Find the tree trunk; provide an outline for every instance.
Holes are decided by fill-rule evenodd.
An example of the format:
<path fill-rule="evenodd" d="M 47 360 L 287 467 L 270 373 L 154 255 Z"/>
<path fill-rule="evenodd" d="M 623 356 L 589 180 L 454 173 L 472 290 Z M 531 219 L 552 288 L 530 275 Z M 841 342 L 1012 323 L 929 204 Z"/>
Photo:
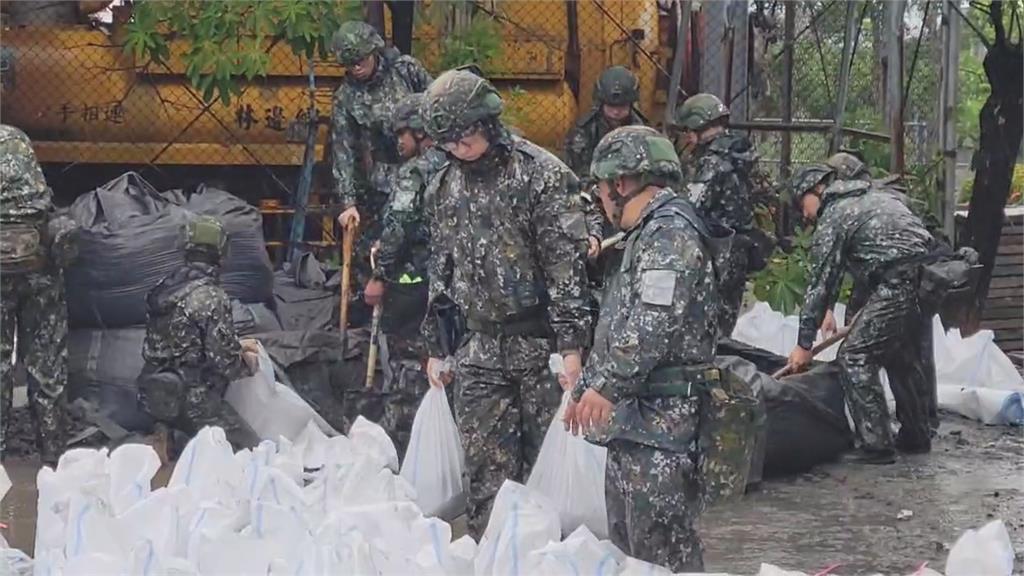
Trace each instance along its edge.
<path fill-rule="evenodd" d="M 1024 131 L 1024 59 L 1021 47 L 1002 40 L 995 43 L 988 49 L 983 65 L 992 90 L 979 115 L 980 131 L 979 148 L 974 162 L 975 176 L 966 227 L 964 244 L 974 247 L 979 253 L 981 262 L 984 266 L 979 283 L 974 310 L 968 316 L 968 333 L 978 329 L 990 282 L 1004 218 L 1004 210 L 1010 191 L 1014 167 Z"/>

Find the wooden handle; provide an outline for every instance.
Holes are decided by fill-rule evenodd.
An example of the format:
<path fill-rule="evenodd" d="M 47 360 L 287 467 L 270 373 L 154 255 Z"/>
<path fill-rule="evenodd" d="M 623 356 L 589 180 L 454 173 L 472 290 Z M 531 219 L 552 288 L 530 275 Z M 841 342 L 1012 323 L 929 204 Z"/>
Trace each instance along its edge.
<path fill-rule="evenodd" d="M 851 329 L 849 325 L 839 329 L 832 335 L 813 347 L 812 352 L 812 358 L 846 337 Z M 793 371 L 789 364 L 772 374 L 772 378 L 777 379 L 788 375 Z"/>
<path fill-rule="evenodd" d="M 625 235 L 623 232 L 620 232 L 602 241 L 600 245 L 600 251 L 602 252 L 615 245 L 623 239 Z"/>
<path fill-rule="evenodd" d="M 344 227 L 342 247 L 342 267 L 340 307 L 340 317 L 339 328 L 343 337 L 348 327 L 349 304 L 351 285 L 351 267 L 356 231 L 356 226 Z"/>

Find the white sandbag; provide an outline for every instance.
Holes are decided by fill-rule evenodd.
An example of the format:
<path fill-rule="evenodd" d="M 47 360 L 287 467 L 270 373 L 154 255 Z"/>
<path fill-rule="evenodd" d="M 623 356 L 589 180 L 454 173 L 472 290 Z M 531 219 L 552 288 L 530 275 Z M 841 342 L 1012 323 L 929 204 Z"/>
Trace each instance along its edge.
<path fill-rule="evenodd" d="M 35 544 L 33 558 L 46 558 L 43 565 L 52 566 L 51 552 L 58 551 L 62 554 L 68 541 L 68 512 L 72 498 L 86 494 L 106 497 L 110 492 L 110 480 L 107 471 L 107 449 L 74 449 L 66 452 L 60 457 L 56 470 L 45 466 L 39 470 L 36 481 L 38 496 Z"/>
<path fill-rule="evenodd" d="M 976 530 L 967 530 L 952 547 L 948 556 L 945 568 L 946 576 L 971 576 L 981 574 L 992 576 L 1009 576 L 1013 571 L 1015 553 L 1008 533 L 1002 520 L 995 520 Z"/>
<path fill-rule="evenodd" d="M 259 369 L 256 375 L 233 382 L 229 385 L 224 398 L 262 439 L 277 441 L 281 436 L 293 441 L 300 435 L 308 422 L 312 420 L 327 434 L 333 435 L 337 433 L 315 412 L 312 407 L 293 390 L 277 382 L 274 377 L 273 365 L 266 351 L 260 345 L 259 350 Z"/>
<path fill-rule="evenodd" d="M 10 548 L 5 545 L 0 550 L 0 575 L 7 576 L 32 576 L 34 568 L 34 562 L 29 556 L 19 549 L 15 548 Z"/>
<path fill-rule="evenodd" d="M 263 540 L 228 533 L 218 537 L 204 540 L 200 545 L 198 557 L 197 570 L 200 574 L 208 574 L 222 576 L 234 575 L 245 576 L 257 574 L 267 574 L 272 560 L 272 551 Z"/>
<path fill-rule="evenodd" d="M 785 570 L 771 564 L 762 563 L 757 576 L 807 576 L 807 574 L 801 572 Z"/>
<path fill-rule="evenodd" d="M 68 558 L 62 572 L 64 576 L 94 576 L 100 574 L 127 574 L 130 570 L 130 564 L 125 556 L 95 553 Z"/>
<path fill-rule="evenodd" d="M 564 413 L 572 396 L 568 391 L 563 394 L 561 405 L 550 423 L 535 464 L 526 485 L 530 489 L 543 495 L 555 505 L 560 518 L 562 534 L 566 536 L 584 524 L 597 536 L 603 538 L 608 536 L 607 516 L 605 496 L 605 469 L 607 454 L 606 448 L 589 443 L 581 436 L 575 436 L 565 429 L 563 421 Z"/>
<path fill-rule="evenodd" d="M 561 532 L 557 511 L 545 497 L 530 490 L 525 486 L 507 479 L 498 492 L 492 506 L 492 511 L 474 562 L 474 571 L 477 576 L 516 576 L 532 574 L 528 569 L 528 560 L 531 553 L 542 548 L 551 542 L 559 541 Z"/>
<path fill-rule="evenodd" d="M 984 387 L 994 389 L 1012 391 L 1024 391 L 1024 380 L 1011 361 L 994 343 L 994 333 L 990 330 L 982 330 L 964 339 L 957 328 L 943 333 L 940 320 L 936 316 L 933 320 L 934 346 L 937 380 L 942 384 L 969 387 Z"/>
<path fill-rule="evenodd" d="M 119 535 L 137 555 L 143 552 L 152 555 L 150 562 L 159 560 L 162 564 L 172 557 L 179 555 L 184 559 L 187 543 L 178 520 L 182 516 L 188 517 L 199 507 L 186 487 L 160 488 L 117 517 Z"/>
<path fill-rule="evenodd" d="M 207 426 L 201 429 L 193 439 L 186 445 L 175 466 L 168 484 L 169 489 L 179 486 L 188 487 L 196 496 L 197 500 L 214 502 L 231 500 L 243 483 L 245 473 L 235 457 L 230 444 L 226 439 L 223 428 Z"/>
<path fill-rule="evenodd" d="M 562 542 L 553 542 L 542 548 L 533 552 L 530 558 L 530 573 L 554 576 L 575 576 L 579 574 L 591 574 L 595 576 L 616 576 L 619 572 L 621 563 L 625 561 L 625 554 L 607 540 L 601 542 L 585 525 L 581 526 Z"/>
<path fill-rule="evenodd" d="M 623 564 L 622 570 L 618 576 L 672 576 L 671 571 L 663 567 L 656 565 L 631 557 L 627 557 Z"/>
<path fill-rule="evenodd" d="M 0 465 L 0 501 L 2 501 L 11 487 L 12 487 L 12 483 L 5 469 L 1 463 Z"/>
<path fill-rule="evenodd" d="M 937 393 L 938 407 L 990 425 L 1024 425 L 1024 393 L 981 387 L 968 387 L 940 384 Z"/>
<path fill-rule="evenodd" d="M 348 436 L 356 450 L 377 460 L 385 467 L 394 472 L 399 472 L 398 458 L 397 451 L 392 441 L 383 428 L 362 416 L 358 416 L 350 428 Z"/>
<path fill-rule="evenodd" d="M 111 453 L 109 461 L 110 473 L 110 501 L 113 513 L 119 516 L 129 508 L 145 499 L 150 494 L 152 479 L 161 466 L 160 459 L 151 446 L 140 444 L 125 444 L 117 448 Z"/>
<path fill-rule="evenodd" d="M 465 508 L 467 487 L 464 482 L 465 457 L 458 429 L 456 425 L 445 393 L 442 388 L 431 386 L 424 396 L 413 420 L 409 445 L 399 474 L 415 488 L 417 497 L 416 502 L 426 516 L 437 516 L 449 520 L 461 514 Z"/>
<path fill-rule="evenodd" d="M 732 339 L 787 357 L 796 344 L 799 331 L 799 317 L 795 315 L 786 316 L 773 310 L 766 302 L 757 302 L 748 312 L 739 317 L 732 333 Z M 833 310 L 837 328 L 845 326 L 845 304 L 837 303 Z M 840 344 L 836 344 L 818 354 L 816 358 L 823 361 L 834 361 Z M 815 342 L 821 342 L 825 337 L 818 331 Z"/>

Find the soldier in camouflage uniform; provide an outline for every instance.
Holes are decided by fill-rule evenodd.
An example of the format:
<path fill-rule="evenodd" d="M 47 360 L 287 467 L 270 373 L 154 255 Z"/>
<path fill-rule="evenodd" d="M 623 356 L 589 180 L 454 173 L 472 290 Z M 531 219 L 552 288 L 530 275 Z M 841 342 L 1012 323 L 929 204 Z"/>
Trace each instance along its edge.
<path fill-rule="evenodd" d="M 894 448 L 912 452 L 930 451 L 930 441 L 927 373 L 933 360 L 920 353 L 921 333 L 932 320 L 922 314 L 918 295 L 920 267 L 936 259 L 937 245 L 919 218 L 912 213 L 902 201 L 866 180 L 834 180 L 832 167 L 819 165 L 805 168 L 794 177 L 794 192 L 806 219 L 817 223 L 810 254 L 810 278 L 800 316 L 798 342 L 789 356 L 789 366 L 800 370 L 810 362 L 813 343 L 820 324 L 837 299 L 843 275 L 848 271 L 856 283 L 870 292 L 838 354 L 846 397 L 862 448 L 855 458 L 865 463 L 884 464 L 894 462 Z M 878 373 L 882 367 L 887 368 L 901 426 L 894 444 L 890 428 L 890 418 Z"/>
<path fill-rule="evenodd" d="M 422 361 L 427 354 L 418 330 L 425 313 L 427 298 L 427 266 L 430 250 L 430 233 L 424 215 L 424 194 L 428 183 L 447 161 L 444 153 L 435 147 L 426 132 L 419 109 L 422 102 L 422 94 L 417 93 L 403 98 L 395 108 L 392 124 L 398 142 L 399 154 L 406 160 L 398 169 L 391 188 L 391 195 L 383 217 L 383 229 L 374 261 L 373 275 L 364 292 L 366 303 L 372 306 L 383 300 L 382 332 L 386 334 L 392 378 L 387 387 L 388 395 L 381 424 L 389 431 L 401 454 L 407 445 L 415 412 L 428 384 Z"/>
<path fill-rule="evenodd" d="M 255 446 L 260 439 L 223 398 L 228 383 L 255 374 L 258 366 L 256 341 L 250 340 L 240 341 L 234 327 L 229 299 L 219 284 L 220 263 L 227 244 L 227 233 L 215 218 L 200 215 L 185 226 L 186 246 L 185 264 L 160 281 L 147 295 L 148 321 L 142 353 L 145 363 L 139 382 L 140 405 L 158 422 L 158 436 L 166 434 L 166 427 L 180 432 L 190 438 L 205 426 L 221 426 L 235 450 Z"/>
<path fill-rule="evenodd" d="M 434 319 L 446 297 L 461 308 L 469 334 L 455 355 L 455 412 L 466 453 L 466 468 L 471 488 L 468 504 L 468 531 L 477 538 L 482 534 L 495 493 L 506 478 L 524 480 L 537 455 L 546 429 L 559 404 L 560 388 L 548 368 L 550 353 L 559 351 L 565 358 L 567 383 L 574 383 L 580 372 L 580 350 L 589 343 L 589 314 L 586 308 L 585 258 L 587 231 L 579 198 L 578 181 L 565 164 L 539 146 L 510 134 L 499 118 L 503 100 L 488 81 L 466 71 L 448 71 L 433 82 L 424 96 L 423 113 L 428 135 L 448 153 L 449 161 L 428 186 L 428 218 L 431 223 L 430 298 L 423 329 L 429 353 L 428 373 L 434 386 L 451 377 L 443 370 L 441 333 Z"/>
<path fill-rule="evenodd" d="M 848 152 L 839 152 L 828 158 L 824 165 L 833 168 L 837 180 L 871 180 L 878 191 L 890 194 L 903 203 L 916 215 L 920 218 L 929 232 L 937 242 L 949 246 L 941 225 L 924 202 L 910 197 L 904 190 L 890 181 L 873 179 L 865 163 L 859 158 Z M 926 389 L 928 390 L 927 401 L 930 427 L 934 432 L 939 426 L 937 403 L 937 377 L 935 372 L 933 330 L 931 321 L 922 327 L 920 338 L 920 351 L 927 381 Z M 845 316 L 851 319 L 865 303 L 871 292 L 870 287 L 855 282 Z M 827 332 L 833 329 L 835 322 L 830 310 L 824 324 Z"/>
<path fill-rule="evenodd" d="M 2 309 L 0 350 L 0 455 L 3 451 L 5 434 L 11 416 L 14 382 L 13 357 L 15 336 L 18 342 L 18 359 L 26 368 L 29 400 L 37 431 L 37 440 L 42 461 L 49 464 L 55 463 L 63 451 L 66 430 L 65 387 L 67 372 L 67 316 L 62 269 L 74 252 L 74 228 L 69 218 L 53 216 L 52 196 L 27 136 L 16 127 L 0 124 L 0 262 L 0 305 Z"/>
<path fill-rule="evenodd" d="M 744 136 L 730 132 L 726 127 L 729 116 L 729 109 L 714 95 L 701 93 L 690 97 L 677 109 L 671 128 L 679 133 L 684 147 L 690 152 L 691 164 L 687 192 L 691 201 L 702 215 L 732 228 L 736 234 L 728 263 L 719 270 L 721 299 L 719 327 L 723 335 L 730 336 L 735 325 L 745 290 L 754 224 L 751 172 L 756 161 L 756 155 L 751 142 Z"/>
<path fill-rule="evenodd" d="M 595 257 L 607 225 L 595 194 L 589 172 L 594 148 L 607 133 L 618 127 L 630 125 L 647 125 L 647 119 L 635 108 L 639 97 L 639 80 L 630 70 L 622 66 L 613 66 L 603 71 L 594 86 L 593 95 L 594 106 L 588 114 L 580 119 L 567 136 L 565 146 L 566 162 L 580 180 L 591 238 L 589 242 L 588 256 Z"/>
<path fill-rule="evenodd" d="M 338 218 L 342 226 L 362 225 L 358 252 L 364 260 L 370 247 L 379 235 L 380 217 L 388 196 L 387 183 L 391 180 L 400 160 L 391 121 L 395 106 L 406 95 L 424 91 L 432 78 L 419 61 L 410 56 L 400 55 L 394 48 L 386 48 L 383 39 L 371 25 L 357 21 L 348 21 L 333 35 L 332 44 L 338 62 L 346 67 L 346 78 L 334 95 L 332 115 L 333 157 L 333 171 L 338 199 L 345 210 Z"/>
<path fill-rule="evenodd" d="M 608 447 L 605 487 L 610 538 L 624 553 L 678 572 L 703 571 L 702 546 L 695 524 L 701 510 L 702 480 L 699 470 L 699 430 L 704 392 L 719 377 L 713 365 L 718 333 L 716 312 L 718 301 L 713 257 L 708 248 L 709 231 L 691 204 L 671 191 L 682 176 L 679 162 L 670 140 L 648 127 L 625 127 L 610 132 L 596 148 L 591 175 L 597 179 L 603 208 L 611 223 L 626 233 L 623 262 L 608 284 L 595 334 L 595 341 L 565 417 L 575 433 L 583 428 L 589 441 Z"/>

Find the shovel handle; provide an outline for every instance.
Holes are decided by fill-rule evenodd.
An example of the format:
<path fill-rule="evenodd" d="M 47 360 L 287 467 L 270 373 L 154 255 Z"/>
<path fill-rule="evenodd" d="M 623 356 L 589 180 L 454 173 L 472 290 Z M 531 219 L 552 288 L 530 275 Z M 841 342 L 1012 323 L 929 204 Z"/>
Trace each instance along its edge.
<path fill-rule="evenodd" d="M 340 316 L 339 327 L 340 333 L 344 336 L 349 323 L 349 303 L 351 287 L 351 267 L 356 231 L 356 226 L 349 226 L 344 228 L 342 247 L 341 294 L 339 305 L 339 310 Z"/>
<path fill-rule="evenodd" d="M 812 358 L 836 343 L 844 339 L 848 334 L 852 324 L 839 329 L 832 335 L 813 347 L 812 352 Z M 772 379 L 778 379 L 791 374 L 793 371 L 791 366 L 788 364 L 772 374 Z"/>

